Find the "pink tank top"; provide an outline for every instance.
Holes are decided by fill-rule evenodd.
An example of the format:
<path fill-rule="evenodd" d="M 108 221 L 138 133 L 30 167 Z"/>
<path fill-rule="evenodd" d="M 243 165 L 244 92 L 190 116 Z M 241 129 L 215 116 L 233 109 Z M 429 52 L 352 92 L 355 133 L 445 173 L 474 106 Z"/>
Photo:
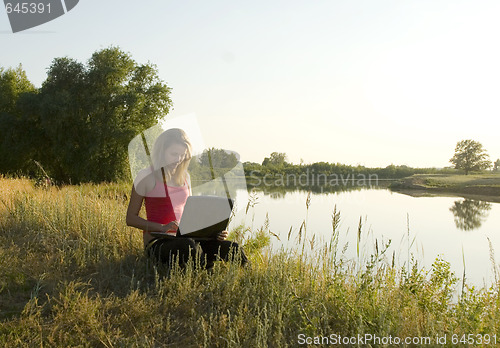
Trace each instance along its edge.
<path fill-rule="evenodd" d="M 182 186 L 178 187 L 174 186 L 168 186 L 161 182 L 157 181 L 154 189 L 145 195 L 145 205 L 147 220 L 163 224 L 167 224 L 175 220 L 178 221 L 181 219 L 186 201 L 189 195 L 189 189 L 187 182 Z M 167 191 L 168 196 L 165 195 Z"/>

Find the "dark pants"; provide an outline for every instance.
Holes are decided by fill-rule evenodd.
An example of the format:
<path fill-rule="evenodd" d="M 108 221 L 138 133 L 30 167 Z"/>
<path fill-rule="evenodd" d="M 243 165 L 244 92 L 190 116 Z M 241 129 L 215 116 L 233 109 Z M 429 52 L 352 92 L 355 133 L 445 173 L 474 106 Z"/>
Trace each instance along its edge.
<path fill-rule="evenodd" d="M 177 237 L 169 237 L 156 239 L 150 242 L 146 248 L 147 255 L 156 261 L 170 266 L 178 261 L 180 266 L 184 267 L 190 258 L 195 262 L 199 262 L 202 267 L 209 269 L 213 267 L 213 263 L 218 260 L 231 261 L 238 261 L 244 266 L 248 261 L 246 256 L 237 243 L 229 241 L 207 240 L 196 240 L 191 238 Z"/>

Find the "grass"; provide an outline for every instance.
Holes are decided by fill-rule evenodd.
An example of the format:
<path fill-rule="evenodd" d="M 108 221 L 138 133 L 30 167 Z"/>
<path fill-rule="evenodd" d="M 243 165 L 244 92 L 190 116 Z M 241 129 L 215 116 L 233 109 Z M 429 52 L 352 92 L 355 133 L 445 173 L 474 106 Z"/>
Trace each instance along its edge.
<path fill-rule="evenodd" d="M 311 243 L 313 236 L 307 235 L 307 217 L 302 226 L 302 242 L 314 253 L 304 253 L 302 247 L 296 252 L 269 252 L 266 245 L 270 236 L 267 226 L 250 230 L 240 227 L 232 235 L 243 245 L 252 262 L 251 268 L 242 269 L 235 264 L 217 263 L 213 273 L 195 269 L 173 269 L 167 278 L 164 269 L 153 267 L 144 256 L 140 232 L 124 225 L 128 188 L 122 184 L 93 185 L 37 188 L 27 179 L 0 179 L 0 346 L 11 347 L 274 347 L 299 346 L 298 337 L 316 337 L 317 341 L 334 334 L 346 337 L 367 334 L 405 338 L 448 336 L 447 346 L 457 346 L 451 342 L 452 335 L 479 334 L 500 335 L 500 303 L 498 283 L 487 289 L 462 287 L 445 260 L 437 259 L 429 270 L 422 269 L 414 259 L 399 268 L 385 253 L 385 247 L 376 246 L 372 255 L 351 260 L 344 257 L 344 249 L 338 243 L 339 211 L 333 211 L 331 240 L 327 243 Z M 356 238 L 357 245 L 362 245 L 363 229 L 360 221 Z"/>
<path fill-rule="evenodd" d="M 416 174 L 391 184 L 391 188 L 396 190 L 403 189 L 411 189 L 424 190 L 432 192 L 444 192 L 473 195 L 496 197 L 500 197 L 500 173 L 484 173 L 482 174 L 459 175 L 455 174 Z"/>
<path fill-rule="evenodd" d="M 416 178 L 423 178 L 427 186 L 434 187 L 440 187 L 469 186 L 473 186 L 477 185 L 482 186 L 488 185 L 489 186 L 500 186 L 500 174 L 481 174 L 459 175 L 415 175 Z"/>

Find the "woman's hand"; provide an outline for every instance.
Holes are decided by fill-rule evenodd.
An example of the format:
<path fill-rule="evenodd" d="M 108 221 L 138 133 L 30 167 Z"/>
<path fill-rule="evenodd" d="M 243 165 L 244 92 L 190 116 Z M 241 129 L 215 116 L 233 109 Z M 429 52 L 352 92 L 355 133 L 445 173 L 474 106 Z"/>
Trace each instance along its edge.
<path fill-rule="evenodd" d="M 170 232 L 174 232 L 176 233 L 178 229 L 179 225 L 179 223 L 175 220 L 165 225 L 163 225 L 163 232 L 167 232 L 166 233 Z"/>
<path fill-rule="evenodd" d="M 220 232 L 217 237 L 218 242 L 219 241 L 223 241 L 227 238 L 228 234 L 228 231 L 224 230 L 225 231 Z"/>

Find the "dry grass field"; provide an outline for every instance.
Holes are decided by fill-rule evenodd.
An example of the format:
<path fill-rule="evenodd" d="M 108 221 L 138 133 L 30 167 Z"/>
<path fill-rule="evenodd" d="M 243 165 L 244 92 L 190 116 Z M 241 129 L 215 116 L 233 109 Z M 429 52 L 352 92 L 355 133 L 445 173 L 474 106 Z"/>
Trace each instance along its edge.
<path fill-rule="evenodd" d="M 140 232 L 126 226 L 124 222 L 128 191 L 127 184 L 88 185 L 57 187 L 34 187 L 31 180 L 0 178 L 0 346 L 9 347 L 275 347 L 318 346 L 351 337 L 373 338 L 358 346 L 390 346 L 387 339 L 400 339 L 408 346 L 419 346 L 428 337 L 433 347 L 437 345 L 436 337 L 448 337 L 445 346 L 467 346 L 467 339 L 497 342 L 500 338 L 500 303 L 498 282 L 488 289 L 467 288 L 451 271 L 448 262 L 438 259 L 429 270 L 421 269 L 416 259 L 408 265 L 396 266 L 380 242 L 368 259 L 348 260 L 343 253 L 343 246 L 338 244 L 338 211 L 332 214 L 331 241 L 323 245 L 302 239 L 303 247 L 314 249 L 312 253 L 292 252 L 269 251 L 266 247 L 270 232 L 263 226 L 253 231 L 240 227 L 231 233 L 245 248 L 252 262 L 251 267 L 242 269 L 235 264 L 217 263 L 213 273 L 194 268 L 168 270 L 154 267 L 144 256 Z M 358 245 L 364 237 L 364 226 L 359 226 L 357 235 Z"/>

